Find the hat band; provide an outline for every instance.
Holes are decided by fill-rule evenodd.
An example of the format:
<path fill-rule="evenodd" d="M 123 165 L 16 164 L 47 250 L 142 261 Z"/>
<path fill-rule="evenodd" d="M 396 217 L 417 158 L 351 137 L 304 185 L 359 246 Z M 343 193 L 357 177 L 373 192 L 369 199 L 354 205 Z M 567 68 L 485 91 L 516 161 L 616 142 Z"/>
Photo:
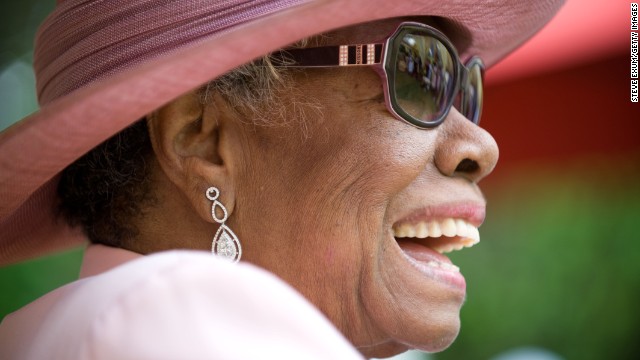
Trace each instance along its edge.
<path fill-rule="evenodd" d="M 196 43 L 263 16 L 312 1 L 310 0 L 208 1 L 204 0 L 144 0 L 140 1 L 120 0 L 67 0 L 62 2 L 41 26 L 36 37 L 34 60 L 39 104 L 43 105 L 84 86 L 156 57 Z"/>

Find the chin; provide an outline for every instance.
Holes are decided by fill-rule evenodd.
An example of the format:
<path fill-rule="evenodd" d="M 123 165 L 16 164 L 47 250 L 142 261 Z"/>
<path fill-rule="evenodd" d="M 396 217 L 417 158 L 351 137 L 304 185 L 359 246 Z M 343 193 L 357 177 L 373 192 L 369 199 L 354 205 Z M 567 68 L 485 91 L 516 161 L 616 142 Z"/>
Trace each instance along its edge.
<path fill-rule="evenodd" d="M 459 316 L 458 321 L 445 329 L 443 329 L 436 334 L 432 334 L 429 342 L 420 346 L 416 346 L 415 349 L 423 351 L 432 353 L 439 352 L 446 350 L 455 340 L 459 334 L 460 326 Z"/>
<path fill-rule="evenodd" d="M 358 347 L 358 349 L 362 355 L 366 358 L 386 358 L 394 356 L 405 352 L 412 349 L 408 346 L 393 342 L 388 343 L 380 344 L 368 347 Z"/>
<path fill-rule="evenodd" d="M 422 343 L 409 344 L 393 341 L 375 345 L 358 347 L 358 349 L 365 358 L 385 358 L 397 355 L 405 352 L 409 350 L 417 350 L 429 353 L 436 353 L 446 350 L 454 341 L 457 337 L 460 328 L 458 322 L 456 327 L 455 325 L 447 329 L 443 329 L 437 334 L 431 334 L 425 335 Z"/>
<path fill-rule="evenodd" d="M 446 350 L 455 340 L 459 334 L 460 326 L 460 322 L 459 311 L 454 312 L 444 311 L 438 315 L 430 314 L 421 319 L 406 319 L 406 326 L 402 327 L 396 327 L 392 332 L 387 334 L 387 340 L 374 344 L 356 346 L 361 353 L 366 357 L 384 358 L 393 356 L 404 352 L 408 350 L 417 350 L 430 353 L 436 353 Z"/>
<path fill-rule="evenodd" d="M 416 266 L 414 261 L 403 254 L 399 247 L 392 246 L 382 253 L 381 265 L 375 267 L 376 271 L 371 271 L 374 276 L 366 277 L 362 287 L 362 299 L 368 321 L 377 331 L 376 336 L 358 336 L 359 340 L 353 339 L 359 350 L 367 356 L 386 357 L 412 349 L 428 352 L 439 352 L 448 348 L 458 336 L 460 329 L 460 311 L 464 303 L 466 295 L 463 278 L 457 273 L 453 275 L 451 270 L 421 266 Z"/>
<path fill-rule="evenodd" d="M 459 334 L 460 326 L 459 314 L 453 319 L 448 319 L 438 324 L 428 324 L 428 330 L 417 332 L 405 333 L 402 339 L 397 339 L 396 341 L 400 342 L 408 349 L 413 349 L 431 353 L 441 352 L 447 349 L 455 340 Z"/>

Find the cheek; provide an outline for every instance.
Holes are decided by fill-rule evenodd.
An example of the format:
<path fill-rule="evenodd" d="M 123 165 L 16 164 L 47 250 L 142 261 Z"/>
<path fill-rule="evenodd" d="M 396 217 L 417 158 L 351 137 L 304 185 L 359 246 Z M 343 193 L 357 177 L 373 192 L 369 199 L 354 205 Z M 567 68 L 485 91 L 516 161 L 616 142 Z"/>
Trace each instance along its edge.
<path fill-rule="evenodd" d="M 349 130 L 350 137 L 345 140 L 347 145 L 344 151 L 354 158 L 355 167 L 350 170 L 353 174 L 357 174 L 359 178 L 355 188 L 364 190 L 362 197 L 377 202 L 388 200 L 414 182 L 424 170 L 428 163 L 432 161 L 435 149 L 435 131 L 419 130 L 391 116 L 384 105 L 362 108 L 354 117 L 364 120 L 353 123 Z"/>
<path fill-rule="evenodd" d="M 323 178 L 335 188 L 345 188 L 349 192 L 353 191 L 360 199 L 378 201 L 385 199 L 400 191 L 413 181 L 434 157 L 437 129 L 427 130 L 418 129 L 392 116 L 383 101 L 378 101 L 382 93 L 381 78 L 369 69 L 335 69 L 329 72 L 315 73 L 315 77 L 304 78 L 302 82 L 305 93 L 322 105 L 322 110 L 318 119 L 313 120 L 309 127 L 314 138 L 306 144 L 301 144 L 307 151 L 308 158 L 299 168 L 302 174 L 309 174 L 310 170 L 320 170 Z M 322 83 L 315 81 L 319 76 L 329 80 Z"/>

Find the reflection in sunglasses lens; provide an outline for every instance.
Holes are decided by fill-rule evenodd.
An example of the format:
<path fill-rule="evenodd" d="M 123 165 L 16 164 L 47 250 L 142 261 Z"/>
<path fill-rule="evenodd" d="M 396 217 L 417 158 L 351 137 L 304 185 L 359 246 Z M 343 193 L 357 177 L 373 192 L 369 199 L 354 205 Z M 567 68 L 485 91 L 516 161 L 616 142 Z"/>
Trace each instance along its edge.
<path fill-rule="evenodd" d="M 397 51 L 395 79 L 394 77 L 395 99 L 398 106 L 410 116 L 421 121 L 430 122 L 438 119 L 442 116 L 453 93 L 454 85 L 454 61 L 449 51 L 439 40 L 427 35 L 408 33 L 403 36 L 399 36 L 396 40 Z"/>
<path fill-rule="evenodd" d="M 474 63 L 469 70 L 469 77 L 467 82 L 464 86 L 463 91 L 462 107 L 461 111 L 464 116 L 475 123 L 479 123 L 483 98 L 482 70 L 479 64 Z"/>

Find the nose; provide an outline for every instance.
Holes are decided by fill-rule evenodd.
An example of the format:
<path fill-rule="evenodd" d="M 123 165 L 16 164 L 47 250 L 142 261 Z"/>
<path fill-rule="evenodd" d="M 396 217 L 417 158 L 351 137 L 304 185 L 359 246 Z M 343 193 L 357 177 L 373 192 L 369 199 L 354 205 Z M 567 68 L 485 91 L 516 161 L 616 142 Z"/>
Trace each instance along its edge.
<path fill-rule="evenodd" d="M 498 147 L 494 138 L 485 130 L 468 120 L 453 107 L 446 119 L 440 126 L 437 141 L 437 146 L 435 154 L 435 164 L 443 175 L 451 177 L 462 177 L 474 183 L 478 182 L 493 170 L 497 162 L 499 154 Z"/>

